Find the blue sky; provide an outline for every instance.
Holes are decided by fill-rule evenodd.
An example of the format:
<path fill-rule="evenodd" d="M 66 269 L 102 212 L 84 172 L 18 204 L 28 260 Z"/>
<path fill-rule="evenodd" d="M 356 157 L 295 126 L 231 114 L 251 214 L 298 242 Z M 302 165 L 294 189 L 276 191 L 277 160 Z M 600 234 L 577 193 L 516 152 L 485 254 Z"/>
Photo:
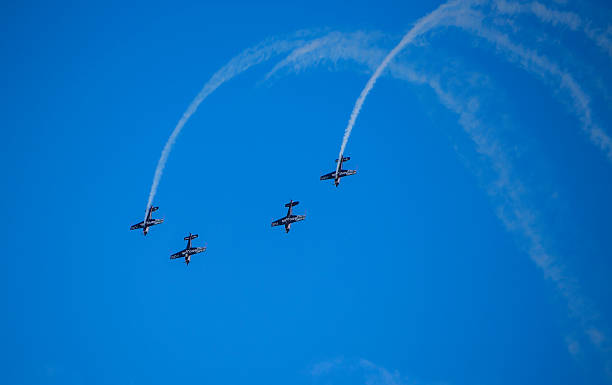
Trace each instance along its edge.
<path fill-rule="evenodd" d="M 131 2 L 3 4 L 0 14 L 2 83 L 0 105 L 5 145 L 0 157 L 6 184 L 0 191 L 2 258 L 1 274 L 0 367 L 5 384 L 448 384 L 606 384 L 612 381 L 610 278 L 611 158 L 606 140 L 611 134 L 611 9 L 605 2 L 498 2 L 459 3 L 462 11 L 446 15 L 398 54 L 365 100 L 346 150 L 359 174 L 345 179 L 338 189 L 317 179 L 331 170 L 354 102 L 381 60 L 421 18 L 435 11 L 442 3 L 355 2 L 315 3 L 193 3 Z M 187 121 L 170 154 L 154 202 L 165 221 L 144 237 L 128 227 L 141 220 L 160 153 L 178 120 L 209 79 L 249 47 L 261 48 L 286 42 L 292 46 L 220 85 Z M 187 232 L 199 233 L 196 244 L 209 246 L 188 267 L 168 257 L 183 247 Z M 308 216 L 287 234 L 269 223 L 285 214 L 284 202 L 300 200 L 295 210 Z"/>

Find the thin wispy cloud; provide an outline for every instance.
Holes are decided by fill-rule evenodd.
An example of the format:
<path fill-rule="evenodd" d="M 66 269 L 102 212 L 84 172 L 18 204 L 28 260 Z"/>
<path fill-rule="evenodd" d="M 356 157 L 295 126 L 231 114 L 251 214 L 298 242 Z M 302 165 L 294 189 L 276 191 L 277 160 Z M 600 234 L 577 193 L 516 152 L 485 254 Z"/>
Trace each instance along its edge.
<path fill-rule="evenodd" d="M 319 362 L 312 366 L 309 373 L 313 376 L 319 376 L 324 375 L 328 373 L 338 367 L 344 363 L 344 358 L 341 357 L 326 361 Z"/>
<path fill-rule="evenodd" d="M 342 357 L 324 361 L 315 364 L 309 372 L 314 382 L 333 383 L 337 380 L 340 382 L 359 383 L 367 385 L 449 385 L 445 382 L 424 382 L 415 377 L 403 375 L 397 370 L 390 370 L 371 361 L 366 359 L 346 359 Z"/>

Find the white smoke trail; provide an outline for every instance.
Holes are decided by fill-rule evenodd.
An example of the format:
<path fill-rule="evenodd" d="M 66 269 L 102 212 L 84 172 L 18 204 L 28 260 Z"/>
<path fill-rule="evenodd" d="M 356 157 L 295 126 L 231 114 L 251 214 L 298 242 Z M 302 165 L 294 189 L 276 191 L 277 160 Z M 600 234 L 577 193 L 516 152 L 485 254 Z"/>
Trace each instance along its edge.
<path fill-rule="evenodd" d="M 367 96 L 374 86 L 377 80 L 393 59 L 406 45 L 412 42 L 415 38 L 438 25 L 445 16 L 458 13 L 464 8 L 472 3 L 471 1 L 452 1 L 442 5 L 426 16 L 417 21 L 413 28 L 411 29 L 383 60 L 369 79 L 364 88 L 361 92 L 352 110 L 349 121 L 344 133 L 338 159 L 342 159 L 346 146 L 354 125 Z M 335 168 L 338 173 L 340 166 L 340 160 Z"/>
<path fill-rule="evenodd" d="M 152 204 L 168 158 L 174 144 L 182 129 L 189 119 L 197 110 L 202 101 L 224 83 L 253 66 L 261 63 L 276 55 L 289 51 L 305 44 L 309 38 L 309 32 L 299 32 L 293 37 L 282 40 L 267 40 L 251 48 L 247 49 L 232 59 L 212 76 L 188 107 L 176 125 L 163 148 L 160 158 L 158 161 L 149 195 L 145 212 L 145 221 L 149 209 Z"/>
<path fill-rule="evenodd" d="M 606 336 L 598 324 L 597 315 L 560 259 L 546 250 L 543 234 L 538 230 L 538 213 L 526 204 L 524 184 L 517 176 L 509 156 L 504 153 L 504 144 L 495 139 L 494 133 L 477 117 L 480 103 L 473 97 L 458 97 L 444 88 L 438 76 L 420 74 L 403 64 L 394 62 L 389 65 L 389 75 L 394 78 L 429 87 L 434 91 L 442 105 L 457 114 L 459 123 L 475 145 L 478 152 L 485 156 L 494 172 L 498 175 L 498 179 L 489 185 L 487 190 L 497 207 L 498 216 L 508 231 L 514 233 L 525 242 L 526 252 L 535 265 L 541 270 L 545 278 L 553 283 L 557 291 L 565 299 L 569 313 L 579 322 L 580 328 L 593 347 L 606 358 L 608 364 L 612 361 L 605 340 Z M 311 66 L 315 66 L 330 61 L 335 63 L 341 60 L 353 61 L 373 69 L 384 55 L 384 51 L 363 38 L 364 33 L 352 34 L 335 35 L 328 39 L 322 38 L 317 47 L 299 55 L 290 55 L 290 60 L 283 61 L 269 73 L 267 77 L 287 66 L 297 72 Z M 577 341 L 568 339 L 568 349 L 571 353 Z M 474 77 L 467 74 L 466 78 Z"/>
<path fill-rule="evenodd" d="M 501 52 L 506 53 L 508 61 L 516 63 L 523 68 L 545 80 L 552 79 L 560 89 L 566 90 L 572 102 L 576 114 L 582 124 L 581 128 L 589 135 L 589 139 L 606 154 L 608 160 L 612 162 L 612 140 L 603 129 L 593 122 L 592 111 L 590 105 L 590 98 L 572 74 L 562 68 L 547 57 L 512 41 L 508 36 L 493 29 L 488 28 L 483 25 L 483 16 L 477 12 L 466 12 L 462 17 L 456 18 L 448 24 L 462 29 L 486 40 L 492 44 Z"/>
<path fill-rule="evenodd" d="M 345 129 L 338 158 L 341 159 L 343 155 L 354 125 L 367 96 L 374 86 L 377 80 L 397 54 L 416 38 L 437 27 L 444 26 L 455 26 L 477 35 L 489 41 L 511 56 L 518 57 L 521 65 L 526 69 L 543 77 L 549 76 L 557 79 L 560 87 L 566 89 L 572 99 L 574 107 L 582 123 L 582 129 L 587 132 L 592 142 L 605 152 L 608 158 L 612 162 L 612 139 L 599 127 L 592 122 L 591 111 L 589 104 L 589 98 L 571 74 L 562 70 L 547 58 L 512 42 L 504 35 L 482 26 L 483 16 L 471 8 L 473 4 L 481 4 L 483 1 L 475 0 L 473 1 L 452 1 L 442 5 L 426 16 L 417 21 L 415 25 L 389 53 L 378 66 L 357 99 L 350 116 L 349 122 Z M 541 6 L 528 9 L 543 19 Z M 339 171 L 340 163 L 338 162 L 335 172 Z M 586 30 L 585 35 L 590 36 Z"/>
<path fill-rule="evenodd" d="M 536 2 L 527 3 L 509 2 L 505 0 L 497 0 L 494 5 L 497 12 L 505 16 L 512 16 L 520 14 L 530 14 L 534 16 L 544 23 L 548 23 L 554 26 L 559 25 L 566 27 L 573 31 L 581 31 L 598 46 L 612 58 L 612 31 L 610 27 L 605 30 L 594 27 L 590 21 L 573 12 L 565 11 L 561 11 L 549 7 L 536 1 Z"/>

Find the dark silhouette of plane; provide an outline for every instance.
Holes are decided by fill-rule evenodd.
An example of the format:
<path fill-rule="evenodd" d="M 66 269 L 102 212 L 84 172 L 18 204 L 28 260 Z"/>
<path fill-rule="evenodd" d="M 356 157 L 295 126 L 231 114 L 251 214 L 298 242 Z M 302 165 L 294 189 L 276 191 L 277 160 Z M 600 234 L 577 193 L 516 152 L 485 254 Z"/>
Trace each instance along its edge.
<path fill-rule="evenodd" d="M 130 230 L 134 230 L 142 228 L 143 230 L 143 234 L 146 236 L 149 230 L 149 227 L 163 223 L 164 219 L 153 219 L 152 216 L 152 212 L 156 211 L 160 208 L 158 207 L 150 207 L 147 214 L 145 221 L 143 221 L 130 227 Z"/>
<path fill-rule="evenodd" d="M 191 256 L 205 251 L 208 248 L 204 247 L 191 247 L 191 241 L 199 236 L 196 234 L 192 235 L 190 232 L 188 236 L 183 239 L 188 242 L 186 248 L 170 256 L 170 259 L 184 258 L 187 265 L 190 263 Z"/>
<path fill-rule="evenodd" d="M 292 215 L 292 208 L 298 204 L 299 204 L 299 201 L 295 201 L 295 202 L 291 200 L 289 203 L 285 204 L 285 207 L 288 207 L 288 211 L 286 216 L 277 220 L 272 222 L 271 225 L 272 227 L 284 225 L 287 234 L 290 230 L 291 224 L 300 221 L 304 220 L 306 216 L 304 215 Z"/>
<path fill-rule="evenodd" d="M 334 183 L 337 188 L 340 182 L 340 178 L 347 176 L 356 174 L 357 170 L 346 170 L 342 169 L 343 162 L 350 160 L 350 157 L 341 157 L 341 160 L 336 159 L 335 162 L 340 161 L 336 171 L 326 174 L 320 177 L 320 180 L 325 180 L 334 179 Z"/>

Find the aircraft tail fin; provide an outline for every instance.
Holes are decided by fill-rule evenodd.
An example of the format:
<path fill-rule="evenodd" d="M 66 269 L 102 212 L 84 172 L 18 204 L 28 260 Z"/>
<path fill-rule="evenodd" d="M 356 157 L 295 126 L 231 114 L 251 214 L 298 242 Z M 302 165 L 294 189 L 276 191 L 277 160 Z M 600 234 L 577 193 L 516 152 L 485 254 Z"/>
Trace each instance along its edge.
<path fill-rule="evenodd" d="M 299 204 L 299 201 L 292 201 L 290 202 L 285 204 L 285 207 L 289 208 L 290 207 L 295 206 Z"/>
<path fill-rule="evenodd" d="M 342 162 L 343 162 L 347 161 L 351 159 L 350 157 L 342 157 Z M 340 159 L 336 159 L 335 162 L 337 163 L 339 160 Z"/>
<path fill-rule="evenodd" d="M 192 240 L 196 238 L 198 238 L 198 234 L 195 234 L 191 235 L 190 233 L 190 235 L 184 238 L 184 240 L 189 241 L 187 240 Z"/>

